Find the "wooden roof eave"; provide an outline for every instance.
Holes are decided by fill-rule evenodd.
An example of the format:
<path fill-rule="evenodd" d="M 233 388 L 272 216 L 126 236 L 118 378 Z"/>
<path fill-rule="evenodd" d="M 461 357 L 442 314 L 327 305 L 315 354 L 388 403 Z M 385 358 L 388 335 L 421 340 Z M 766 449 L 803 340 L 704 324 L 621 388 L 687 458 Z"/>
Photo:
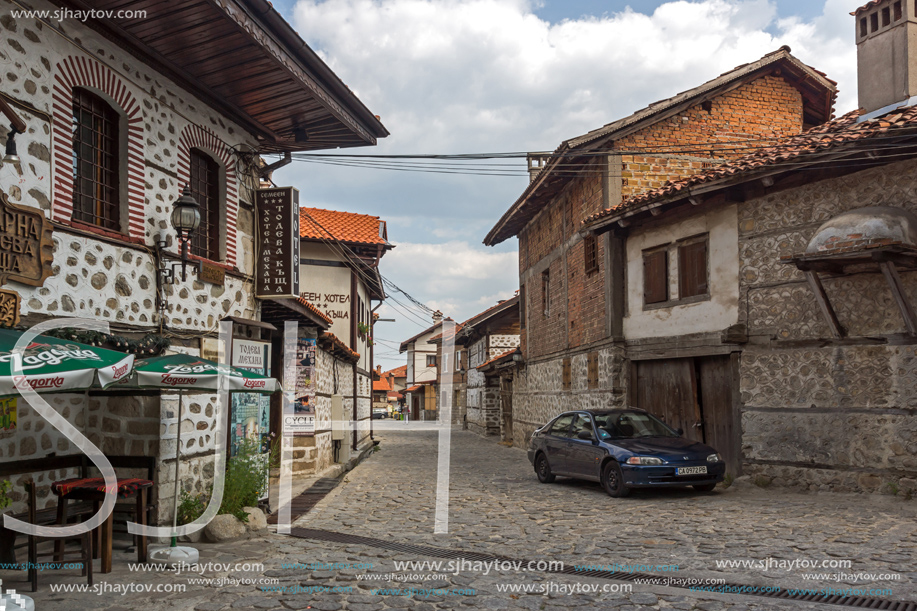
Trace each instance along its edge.
<path fill-rule="evenodd" d="M 380 122 L 301 39 L 265 0 L 205 0 L 196 4 L 199 11 L 208 11 L 207 15 L 195 17 L 199 23 L 212 23 L 216 17 L 251 43 L 251 50 L 261 53 L 263 57 L 251 59 L 256 62 L 266 59 L 301 93 L 305 104 L 316 102 L 324 108 L 326 117 L 333 117 L 341 129 L 330 138 L 312 139 L 306 142 L 296 142 L 291 129 L 283 128 L 283 133 L 265 122 L 260 115 L 265 108 L 249 107 L 213 90 L 186 66 L 179 63 L 190 54 L 179 54 L 177 60 L 166 57 L 154 44 L 179 35 L 181 28 L 176 27 L 174 32 L 157 24 L 150 26 L 152 18 L 141 24 L 134 20 L 97 19 L 86 21 L 88 25 L 110 40 L 125 48 L 145 64 L 153 66 L 166 77 L 197 96 L 208 105 L 259 138 L 264 152 L 303 151 L 323 148 L 374 145 L 377 137 L 385 137 L 389 133 Z M 120 0 L 52 0 L 59 5 L 77 10 L 108 10 L 120 6 Z M 291 108 L 288 114 L 290 125 L 300 117 L 297 108 Z M 226 37 L 205 37 L 206 41 L 214 45 L 222 44 Z M 187 11 L 186 7 L 168 4 L 170 11 Z M 244 56 L 246 52 L 237 47 L 232 50 L 235 57 Z M 151 31 L 151 41 L 143 38 L 143 31 Z M 145 2 L 137 2 L 132 8 L 142 9 Z M 138 36 L 130 31 L 131 26 L 142 33 Z"/>

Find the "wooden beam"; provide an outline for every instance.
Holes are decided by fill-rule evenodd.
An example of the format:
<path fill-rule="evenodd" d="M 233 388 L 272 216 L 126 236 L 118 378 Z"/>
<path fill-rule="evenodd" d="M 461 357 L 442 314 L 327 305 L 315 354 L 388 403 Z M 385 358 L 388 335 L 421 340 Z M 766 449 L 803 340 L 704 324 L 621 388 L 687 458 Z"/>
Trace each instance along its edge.
<path fill-rule="evenodd" d="M 804 273 L 810 285 L 827 324 L 834 338 L 840 339 L 846 336 L 846 331 L 841 325 L 832 307 L 819 277 L 816 272 L 810 271 L 805 271 Z"/>
<path fill-rule="evenodd" d="M 883 261 L 879 265 L 887 281 L 904 320 L 906 326 L 910 335 L 917 335 L 917 318 L 905 292 L 895 265 L 892 261 Z"/>

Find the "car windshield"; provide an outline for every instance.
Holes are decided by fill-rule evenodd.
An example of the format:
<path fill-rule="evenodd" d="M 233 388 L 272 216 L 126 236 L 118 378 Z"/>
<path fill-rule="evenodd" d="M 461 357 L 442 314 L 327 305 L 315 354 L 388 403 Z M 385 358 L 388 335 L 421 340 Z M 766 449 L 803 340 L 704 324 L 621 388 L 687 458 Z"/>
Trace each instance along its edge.
<path fill-rule="evenodd" d="M 650 437 L 675 437 L 679 436 L 660 420 L 650 414 L 642 412 L 614 412 L 605 414 L 594 414 L 595 425 L 599 429 L 601 438 L 615 438 L 620 439 Z"/>

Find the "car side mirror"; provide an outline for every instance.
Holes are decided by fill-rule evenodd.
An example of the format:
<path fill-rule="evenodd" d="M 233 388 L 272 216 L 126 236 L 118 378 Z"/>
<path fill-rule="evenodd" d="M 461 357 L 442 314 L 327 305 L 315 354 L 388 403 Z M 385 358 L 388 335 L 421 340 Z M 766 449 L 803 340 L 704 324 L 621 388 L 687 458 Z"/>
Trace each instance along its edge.
<path fill-rule="evenodd" d="M 681 428 L 674 429 L 678 435 L 681 436 L 684 434 L 684 430 Z"/>
<path fill-rule="evenodd" d="M 593 440 L 593 435 L 591 431 L 586 430 L 582 430 L 578 432 L 577 437 L 578 439 L 587 440 Z"/>

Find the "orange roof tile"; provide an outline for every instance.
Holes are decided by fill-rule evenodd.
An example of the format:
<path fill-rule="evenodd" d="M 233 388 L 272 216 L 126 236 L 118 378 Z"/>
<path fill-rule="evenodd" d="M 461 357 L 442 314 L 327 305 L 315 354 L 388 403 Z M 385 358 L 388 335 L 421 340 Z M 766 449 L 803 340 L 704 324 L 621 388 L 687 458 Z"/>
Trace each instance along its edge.
<path fill-rule="evenodd" d="M 782 139 L 776 144 L 759 150 L 733 161 L 719 165 L 692 176 L 667 182 L 661 187 L 631 197 L 615 207 L 603 210 L 585 219 L 582 224 L 590 225 L 605 218 L 617 216 L 631 209 L 666 200 L 676 200 L 689 197 L 690 187 L 725 180 L 733 181 L 769 168 L 784 166 L 790 171 L 799 164 L 817 161 L 819 156 L 844 148 L 852 149 L 860 142 L 872 138 L 884 138 L 912 136 L 917 125 L 917 106 L 889 111 L 886 115 L 857 123 L 861 111 L 853 111 L 841 117 L 811 129 L 799 135 Z M 890 163 L 901 158 L 893 154 L 883 155 L 881 150 L 876 157 L 881 160 L 883 156 L 892 157 L 885 163 Z"/>
<path fill-rule="evenodd" d="M 401 377 L 406 377 L 407 373 L 407 365 L 403 365 L 401 366 L 385 372 L 381 375 L 385 376 L 388 375 L 396 378 Z"/>
<path fill-rule="evenodd" d="M 373 382 L 373 392 L 387 392 L 392 390 L 392 388 L 387 377 L 382 377 L 382 379 Z"/>
<path fill-rule="evenodd" d="M 319 317 L 323 320 L 326 321 L 329 326 L 333 324 L 333 320 L 320 310 L 313 304 L 302 296 L 300 296 L 297 301 L 307 309 Z"/>
<path fill-rule="evenodd" d="M 333 239 L 341 242 L 357 244 L 373 244 L 391 246 L 387 241 L 385 224 L 379 217 L 370 215 L 313 208 L 300 207 L 300 238 L 319 240 L 328 240 Z"/>

